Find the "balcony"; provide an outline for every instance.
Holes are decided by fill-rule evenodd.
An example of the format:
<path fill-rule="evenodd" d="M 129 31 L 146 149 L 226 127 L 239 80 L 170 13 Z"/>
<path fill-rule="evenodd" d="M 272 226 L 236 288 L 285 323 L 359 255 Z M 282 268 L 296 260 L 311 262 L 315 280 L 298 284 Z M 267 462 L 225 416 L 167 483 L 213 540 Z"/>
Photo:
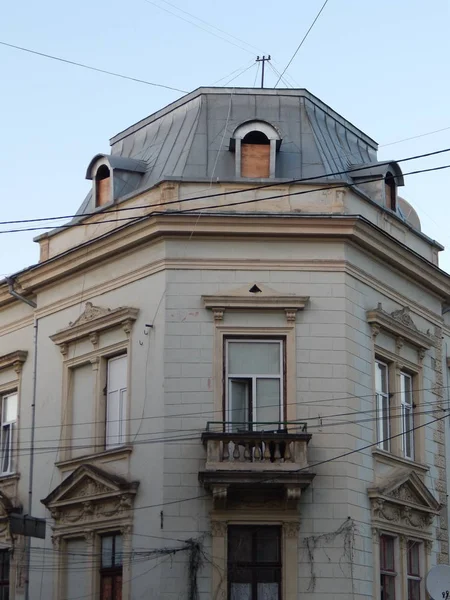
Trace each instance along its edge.
<path fill-rule="evenodd" d="M 306 423 L 297 422 L 269 423 L 252 423 L 208 422 L 206 431 L 201 436 L 207 453 L 205 469 L 199 472 L 199 478 L 206 488 L 212 492 L 215 504 L 228 502 L 233 497 L 264 492 L 265 497 L 284 495 L 287 501 L 298 501 L 302 490 L 309 486 L 315 474 L 309 470 L 307 451 L 308 444 L 312 436 L 308 433 Z"/>

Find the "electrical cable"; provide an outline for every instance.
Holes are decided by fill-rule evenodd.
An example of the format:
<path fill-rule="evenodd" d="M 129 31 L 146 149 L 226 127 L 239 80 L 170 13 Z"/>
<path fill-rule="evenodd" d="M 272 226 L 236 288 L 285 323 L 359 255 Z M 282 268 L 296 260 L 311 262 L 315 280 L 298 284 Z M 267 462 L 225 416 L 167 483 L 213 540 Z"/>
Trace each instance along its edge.
<path fill-rule="evenodd" d="M 257 65 L 258 65 L 256 70 L 255 77 L 253 84 L 253 87 L 257 86 L 256 85 L 256 83 L 259 71 L 260 64 L 258 61 Z M 269 63 L 270 65 L 270 61 L 268 61 Z"/>
<path fill-rule="evenodd" d="M 0 225 L 4 225 L 28 223 L 33 223 L 45 221 L 54 221 L 81 216 L 84 218 L 91 216 L 103 215 L 111 213 L 126 212 L 132 210 L 147 209 L 151 205 L 137 205 L 132 207 L 112 208 L 102 212 L 96 211 L 85 213 L 82 215 L 64 215 L 49 217 L 0 221 Z M 276 186 L 280 187 L 280 182 L 272 182 L 237 190 L 233 190 L 198 196 L 188 197 L 166 202 L 164 206 L 175 204 L 181 204 L 191 201 L 219 197 L 223 197 L 265 189 Z M 282 183 L 286 185 L 302 183 L 309 183 L 329 177 L 334 177 L 364 170 L 364 167 L 359 167 L 312 177 L 290 179 Z M 31 229 L 21 229 L 10 231 L 0 231 L 0 233 L 10 233 L 20 231 L 24 231 L 46 229 L 70 228 L 74 226 L 81 226 L 94 224 L 98 225 L 107 222 L 117 222 L 121 220 L 116 219 L 111 221 L 107 221 L 103 220 L 95 223 L 70 223 L 63 225 L 51 227 L 39 227 Z M 393 162 L 400 163 L 450 152 L 450 147 L 440 150 L 404 158 L 393 161 L 386 161 L 378 163 L 379 166 L 388 165 Z M 342 187 L 346 185 L 350 187 L 358 184 L 351 184 L 339 183 L 333 187 L 330 182 L 329 187 L 320 189 L 310 190 L 302 193 L 310 193 L 320 191 L 334 187 Z M 285 197 L 299 194 L 291 191 L 290 193 L 273 196 L 269 199 Z M 152 214 L 164 214 L 164 211 L 154 211 L 156 212 L 145 215 L 146 218 Z M 431 169 L 403 174 L 406 175 L 429 171 Z M 130 217 L 133 219 L 139 219 L 144 217 Z M 261 198 L 260 201 L 266 200 L 270 198 Z M 380 178 L 376 178 L 371 181 L 378 181 Z M 214 208 L 220 208 L 219 204 Z"/>
<path fill-rule="evenodd" d="M 76 66 L 80 67 L 112 76 L 129 80 L 147 85 L 166 89 L 179 92 L 186 94 L 187 91 L 177 88 L 144 80 L 121 74 L 102 69 L 66 59 L 37 51 L 2 41 L 0 41 L 0 45 L 1 45 L 32 54 Z"/>
<path fill-rule="evenodd" d="M 255 66 L 256 63 L 253 63 L 244 70 L 233 77 L 228 81 L 224 84 L 224 87 L 228 86 L 228 85 L 239 77 L 246 73 L 248 71 Z"/>
<path fill-rule="evenodd" d="M 300 49 L 307 38 L 328 2 L 330 0 L 325 0 L 325 1 L 312 23 L 294 53 L 286 66 L 282 72 L 274 87 L 276 88 L 279 82 L 291 64 Z"/>

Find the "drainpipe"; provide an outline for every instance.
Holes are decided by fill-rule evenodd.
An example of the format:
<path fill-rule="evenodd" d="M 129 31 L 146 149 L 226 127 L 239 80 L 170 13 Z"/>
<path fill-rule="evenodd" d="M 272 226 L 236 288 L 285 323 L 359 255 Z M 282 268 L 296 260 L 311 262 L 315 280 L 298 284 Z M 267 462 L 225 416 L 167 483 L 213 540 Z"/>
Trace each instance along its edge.
<path fill-rule="evenodd" d="M 38 318 L 34 314 L 33 337 L 33 361 L 31 419 L 30 463 L 29 472 L 28 499 L 28 515 L 32 515 L 33 484 L 34 464 L 35 423 L 36 407 L 37 373 L 38 330 Z M 8 291 L 13 297 L 35 309 L 37 308 L 37 304 L 33 301 L 25 297 L 14 290 L 14 279 L 9 277 L 5 277 L 8 287 Z M 29 600 L 30 557 L 31 553 L 31 538 L 26 538 L 26 567 L 25 596 L 25 600 Z"/>

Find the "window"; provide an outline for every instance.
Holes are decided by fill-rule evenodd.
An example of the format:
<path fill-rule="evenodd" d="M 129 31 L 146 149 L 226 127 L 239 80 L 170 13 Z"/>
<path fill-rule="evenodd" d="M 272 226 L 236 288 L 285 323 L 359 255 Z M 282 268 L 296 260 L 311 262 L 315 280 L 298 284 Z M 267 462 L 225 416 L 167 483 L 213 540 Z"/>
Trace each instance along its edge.
<path fill-rule="evenodd" d="M 0 550 L 0 600 L 9 600 L 9 582 L 10 560 L 10 554 L 9 550 Z"/>
<path fill-rule="evenodd" d="M 87 599 L 90 596 L 89 591 L 89 576 L 81 576 L 86 570 L 87 566 L 90 562 L 89 549 L 85 538 L 70 538 L 64 541 L 65 550 L 63 555 L 64 559 L 63 565 L 64 579 L 65 582 L 63 600 L 75 600 L 83 597 Z"/>
<path fill-rule="evenodd" d="M 421 545 L 418 541 L 408 540 L 407 545 L 407 564 L 408 600 L 421 600 L 421 583 L 420 554 Z"/>
<path fill-rule="evenodd" d="M 386 535 L 380 535 L 380 578 L 381 600 L 395 600 L 395 587 L 397 574 L 395 568 L 395 544 L 396 538 Z"/>
<path fill-rule="evenodd" d="M 1 467 L 0 474 L 5 475 L 13 472 L 13 453 L 14 433 L 17 416 L 17 392 L 2 396 L 1 403 Z"/>
<path fill-rule="evenodd" d="M 127 354 L 108 359 L 107 364 L 106 403 L 106 431 L 105 448 L 110 449 L 124 444 L 126 440 L 127 397 Z"/>
<path fill-rule="evenodd" d="M 376 401 L 377 421 L 377 439 L 378 447 L 389 452 L 390 448 L 390 410 L 389 379 L 389 372 L 388 365 L 380 361 L 376 361 L 375 366 Z"/>
<path fill-rule="evenodd" d="M 396 182 L 394 177 L 392 173 L 388 172 L 385 178 L 385 190 L 386 208 L 396 212 Z"/>
<path fill-rule="evenodd" d="M 414 434 L 413 391 L 413 380 L 412 376 L 404 372 L 401 372 L 400 377 L 401 414 L 402 451 L 405 458 L 414 459 Z"/>
<path fill-rule="evenodd" d="M 281 557 L 281 528 L 277 526 L 229 526 L 228 531 L 228 600 L 281 600 L 281 576 L 282 572 Z"/>
<path fill-rule="evenodd" d="M 241 177 L 264 178 L 268 178 L 270 174 L 270 141 L 264 133 L 259 131 L 251 131 L 242 139 L 241 154 Z"/>
<path fill-rule="evenodd" d="M 100 600 L 121 600 L 122 596 L 122 566 L 123 562 L 122 545 L 122 536 L 118 534 L 106 535 L 101 538 L 101 557 L 100 580 Z"/>
<path fill-rule="evenodd" d="M 101 165 L 98 169 L 95 178 L 95 203 L 96 207 L 102 206 L 110 202 L 111 198 L 111 184 L 110 169 L 105 165 Z"/>
<path fill-rule="evenodd" d="M 284 417 L 283 397 L 284 393 L 284 356 L 282 340 L 236 340 L 226 340 L 226 385 L 227 407 L 227 420 L 231 429 L 235 431 L 242 430 L 279 429 Z"/>

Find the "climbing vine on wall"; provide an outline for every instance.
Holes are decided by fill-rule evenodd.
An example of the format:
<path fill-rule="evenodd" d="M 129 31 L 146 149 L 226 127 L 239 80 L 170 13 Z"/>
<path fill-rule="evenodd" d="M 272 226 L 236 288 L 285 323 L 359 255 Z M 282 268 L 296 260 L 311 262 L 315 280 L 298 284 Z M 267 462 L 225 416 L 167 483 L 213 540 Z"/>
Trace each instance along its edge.
<path fill-rule="evenodd" d="M 342 538 L 343 542 L 343 552 L 339 559 L 339 565 L 344 576 L 349 575 L 344 572 L 343 567 L 344 562 L 348 564 L 349 568 L 352 585 L 352 590 L 354 591 L 353 571 L 354 551 L 356 525 L 353 520 L 349 517 L 336 531 L 308 537 L 304 538 L 304 542 L 306 547 L 310 569 L 310 580 L 307 591 L 314 593 L 317 579 L 315 564 L 315 551 L 319 548 L 323 550 L 330 562 L 331 560 L 326 551 L 326 546 L 334 541 L 338 538 Z"/>

